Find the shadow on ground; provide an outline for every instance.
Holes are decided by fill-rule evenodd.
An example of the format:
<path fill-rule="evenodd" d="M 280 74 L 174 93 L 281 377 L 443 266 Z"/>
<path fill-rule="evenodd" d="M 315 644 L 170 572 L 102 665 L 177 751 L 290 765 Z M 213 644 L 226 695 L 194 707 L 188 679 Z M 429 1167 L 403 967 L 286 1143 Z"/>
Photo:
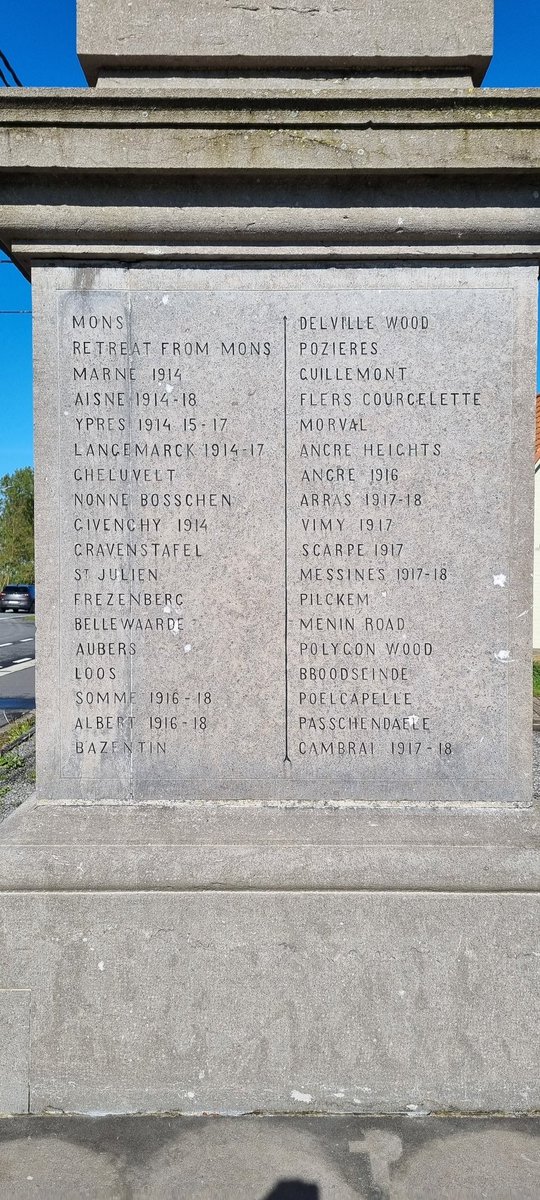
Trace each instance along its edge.
<path fill-rule="evenodd" d="M 264 1197 L 264 1200 L 320 1200 L 320 1194 L 318 1186 L 310 1183 L 306 1183 L 300 1180 L 289 1179 L 280 1181 L 273 1190 Z"/>

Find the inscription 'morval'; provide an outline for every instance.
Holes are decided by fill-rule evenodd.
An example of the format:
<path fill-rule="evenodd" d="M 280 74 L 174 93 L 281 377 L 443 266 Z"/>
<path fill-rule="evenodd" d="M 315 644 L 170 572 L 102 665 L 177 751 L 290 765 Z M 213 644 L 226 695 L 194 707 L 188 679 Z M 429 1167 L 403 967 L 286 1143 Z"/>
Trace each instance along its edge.
<path fill-rule="evenodd" d="M 186 801 L 209 795 L 230 800 L 404 799 L 434 781 L 452 797 L 455 780 L 485 780 L 505 762 L 504 673 L 496 677 L 488 702 L 494 715 L 487 731 L 477 702 L 486 655 L 502 642 L 506 618 L 505 596 L 493 595 L 492 572 L 504 571 L 505 499 L 493 462 L 481 447 L 504 446 L 509 415 L 494 406 L 502 382 L 495 341 L 474 360 L 462 353 L 473 306 L 490 303 L 499 335 L 511 318 L 505 292 L 393 289 L 366 291 L 65 292 L 59 299 L 62 559 L 61 670 L 68 700 L 63 713 L 62 770 L 67 777 L 88 778 L 98 771 L 114 797 L 158 782 L 162 796 Z M 462 598 L 475 592 L 482 611 L 477 621 Z M 456 347 L 452 370 L 448 365 L 448 343 Z"/>

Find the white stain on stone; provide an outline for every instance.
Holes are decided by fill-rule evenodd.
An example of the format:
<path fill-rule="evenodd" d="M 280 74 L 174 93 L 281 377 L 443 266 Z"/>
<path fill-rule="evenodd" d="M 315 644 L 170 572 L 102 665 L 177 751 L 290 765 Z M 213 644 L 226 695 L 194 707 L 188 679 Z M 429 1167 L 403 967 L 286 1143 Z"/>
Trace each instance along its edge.
<path fill-rule="evenodd" d="M 494 586 L 496 586 L 504 588 L 506 585 L 507 579 L 506 575 L 501 573 L 502 574 L 493 574 L 493 582 Z"/>
<path fill-rule="evenodd" d="M 193 1099 L 195 1095 L 196 1094 L 192 1091 L 188 1091 L 187 1093 L 187 1097 L 190 1099 Z"/>
<path fill-rule="evenodd" d="M 510 651 L 506 650 L 501 650 L 496 652 L 494 656 L 496 660 L 501 662 L 505 662 L 509 661 L 510 657 Z"/>
<path fill-rule="evenodd" d="M 406 724 L 413 728 L 417 727 L 420 718 L 416 715 L 412 714 L 404 719 L 404 724 Z"/>
<path fill-rule="evenodd" d="M 349 1153 L 366 1156 L 369 1161 L 372 1180 L 375 1187 L 385 1195 L 389 1194 L 391 1186 L 390 1167 L 402 1157 L 402 1141 L 398 1135 L 376 1128 L 364 1132 L 362 1138 L 348 1143 Z"/>
<path fill-rule="evenodd" d="M 166 605 L 163 610 L 165 615 L 169 615 L 171 612 L 171 607 L 168 605 Z"/>
<path fill-rule="evenodd" d="M 173 389 L 172 385 L 168 384 L 166 384 L 165 389 L 168 394 L 172 393 Z"/>
<path fill-rule="evenodd" d="M 101 960 L 98 964 L 98 970 L 100 971 L 104 971 L 104 962 L 102 961 Z"/>
<path fill-rule="evenodd" d="M 310 1094 L 301 1092 L 296 1090 L 292 1090 L 290 1094 L 292 1100 L 301 1103 L 311 1103 L 313 1098 Z"/>
<path fill-rule="evenodd" d="M 185 653 L 189 653 L 191 650 L 192 648 L 190 643 L 184 645 L 184 651 Z"/>
<path fill-rule="evenodd" d="M 169 302 L 169 297 L 167 294 L 162 297 L 162 303 L 163 305 L 167 305 Z"/>

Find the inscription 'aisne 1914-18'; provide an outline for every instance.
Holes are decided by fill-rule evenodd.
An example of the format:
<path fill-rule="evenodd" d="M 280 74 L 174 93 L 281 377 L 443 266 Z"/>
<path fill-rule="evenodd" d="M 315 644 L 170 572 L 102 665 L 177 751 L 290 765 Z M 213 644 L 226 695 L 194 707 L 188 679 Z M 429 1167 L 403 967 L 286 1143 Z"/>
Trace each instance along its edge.
<path fill-rule="evenodd" d="M 445 781 L 451 795 L 453 771 L 473 780 L 488 777 L 505 755 L 504 674 L 496 676 L 491 735 L 482 734 L 474 687 L 484 653 L 495 653 L 506 618 L 505 596 L 497 596 L 479 656 L 476 629 L 460 598 L 476 576 L 480 595 L 501 565 L 496 546 L 505 518 L 500 483 L 481 448 L 505 436 L 505 411 L 493 417 L 499 382 L 489 347 L 476 367 L 457 354 L 453 371 L 441 367 L 441 347 L 450 337 L 458 347 L 470 318 L 471 293 L 460 291 L 230 292 L 62 293 L 59 303 L 60 341 L 59 417 L 62 433 L 60 520 L 63 551 L 61 669 L 71 697 L 63 719 L 62 770 L 66 777 L 87 777 L 97 770 L 113 789 L 132 791 L 136 780 L 146 781 L 158 758 L 160 784 L 166 798 L 197 799 L 213 787 L 220 798 L 311 800 L 321 786 L 331 800 L 369 798 L 376 778 L 379 799 L 403 799 L 422 781 Z M 493 506 L 482 554 L 464 554 L 465 529 L 477 500 Z M 505 292 L 482 292 L 477 303 L 494 305 L 499 332 L 511 318 Z M 469 736 L 463 740 L 463 706 L 470 708 Z"/>

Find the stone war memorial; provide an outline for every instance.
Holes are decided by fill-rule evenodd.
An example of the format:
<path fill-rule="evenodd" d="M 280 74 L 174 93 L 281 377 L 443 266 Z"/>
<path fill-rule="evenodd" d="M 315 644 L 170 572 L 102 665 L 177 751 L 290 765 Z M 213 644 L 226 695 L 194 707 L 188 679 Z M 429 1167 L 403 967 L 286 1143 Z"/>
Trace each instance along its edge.
<path fill-rule="evenodd" d="M 532 799 L 531 661 L 533 433 L 540 242 L 540 93 L 478 89 L 492 54 L 492 0 L 392 0 L 236 5 L 223 0 L 78 0 L 78 51 L 89 90 L 16 89 L 0 96 L 0 237 L 33 286 L 37 524 L 38 730 L 37 795 L 2 826 L 0 856 L 2 898 L 0 1111 L 7 1113 L 524 1114 L 540 1108 L 538 1045 L 538 823 Z"/>

